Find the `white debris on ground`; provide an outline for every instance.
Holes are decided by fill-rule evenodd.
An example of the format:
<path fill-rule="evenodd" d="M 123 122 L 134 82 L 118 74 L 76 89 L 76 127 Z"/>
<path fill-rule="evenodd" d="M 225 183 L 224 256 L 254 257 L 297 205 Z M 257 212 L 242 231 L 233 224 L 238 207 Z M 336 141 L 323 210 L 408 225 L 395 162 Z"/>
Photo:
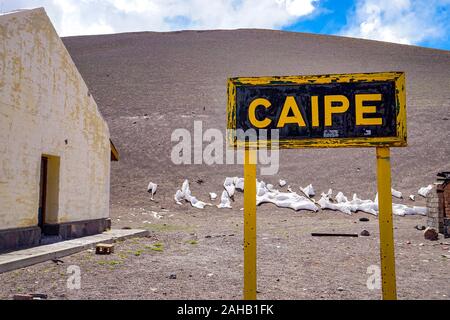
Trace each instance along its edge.
<path fill-rule="evenodd" d="M 234 183 L 236 190 L 243 192 L 244 190 L 244 178 L 234 177 Z"/>
<path fill-rule="evenodd" d="M 370 214 L 377 215 L 378 205 L 375 201 L 369 200 L 363 200 L 358 198 L 356 194 L 353 195 L 353 199 L 349 202 L 347 198 L 341 191 L 335 196 L 336 203 L 331 202 L 332 189 L 330 189 L 327 194 L 323 193 L 321 198 L 318 203 L 322 209 L 329 209 L 342 212 L 350 215 L 354 212 L 358 211 L 362 211 Z"/>
<path fill-rule="evenodd" d="M 313 197 L 315 194 L 314 188 L 313 188 L 312 184 L 309 184 L 308 186 L 304 188 L 300 187 L 300 190 L 309 198 Z"/>
<path fill-rule="evenodd" d="M 424 217 L 427 213 L 427 208 L 425 207 L 417 206 L 409 207 L 405 205 L 401 204 L 393 204 L 393 214 L 396 215 L 400 216 L 411 215 L 424 215 Z"/>
<path fill-rule="evenodd" d="M 363 200 L 358 198 L 356 194 L 353 195 L 353 199 L 349 202 L 342 192 L 339 192 L 335 198 L 338 203 L 334 203 L 330 201 L 331 195 L 326 194 L 322 193 L 322 198 L 318 202 L 322 209 L 329 209 L 342 212 L 348 214 L 352 214 L 352 212 L 361 211 L 377 216 L 379 211 L 378 208 L 378 195 L 377 193 L 374 201 L 370 200 Z M 405 205 L 401 204 L 393 204 L 393 214 L 398 216 L 411 215 L 426 215 L 426 207 L 421 207 L 417 206 L 409 207 Z"/>
<path fill-rule="evenodd" d="M 294 192 L 279 192 L 278 190 L 272 189 L 273 191 L 269 190 L 266 185 L 263 181 L 257 181 L 257 189 L 256 204 L 259 205 L 263 203 L 272 203 L 279 207 L 284 208 L 290 208 L 297 211 L 302 210 L 318 211 L 318 207 L 308 198 L 301 196 Z"/>
<path fill-rule="evenodd" d="M 424 197 L 426 197 L 429 191 L 431 191 L 431 190 L 433 186 L 431 184 L 426 187 L 422 187 L 418 190 L 418 194 Z"/>
<path fill-rule="evenodd" d="M 338 193 L 335 198 L 335 200 L 337 203 L 341 203 L 348 202 L 348 200 L 346 196 L 341 192 L 338 192 Z"/>
<path fill-rule="evenodd" d="M 227 208 L 231 209 L 232 208 L 230 199 L 227 191 L 225 189 L 222 193 L 221 197 L 221 201 L 220 204 L 217 205 L 217 208 Z"/>
<path fill-rule="evenodd" d="M 280 179 L 279 182 L 280 187 L 282 187 L 286 185 L 286 180 Z"/>
<path fill-rule="evenodd" d="M 410 200 L 415 201 L 415 196 L 411 194 L 409 197 Z"/>
<path fill-rule="evenodd" d="M 189 186 L 189 183 L 187 179 L 183 182 L 181 190 L 177 190 L 174 196 L 174 199 L 176 203 L 181 205 L 183 203 L 180 201 L 184 200 L 191 203 L 192 206 L 196 208 L 202 209 L 207 205 L 212 206 L 212 204 L 206 203 L 197 199 L 195 196 L 192 196 Z"/>
<path fill-rule="evenodd" d="M 332 196 L 332 189 L 331 188 L 326 192 L 328 193 L 322 193 L 321 195 L 322 197 L 325 196 L 329 198 Z"/>
<path fill-rule="evenodd" d="M 152 182 L 149 182 L 147 189 L 147 193 L 148 191 L 151 195 L 151 200 L 154 200 L 154 195 L 156 192 L 157 188 L 157 184 Z"/>
<path fill-rule="evenodd" d="M 271 203 L 281 208 L 290 208 L 297 211 L 302 210 L 319 211 L 315 200 L 311 198 L 316 194 L 311 183 L 305 188 L 300 187 L 300 189 L 305 196 L 301 196 L 292 190 L 290 185 L 287 186 L 287 192 L 281 192 L 275 188 L 273 184 L 267 184 L 263 181 L 256 180 L 257 187 L 256 204 Z M 332 199 L 333 190 L 329 189 L 326 193 L 322 192 L 320 200 L 317 203 L 321 209 L 328 209 L 345 213 L 350 215 L 354 212 L 361 211 L 377 216 L 378 214 L 378 193 L 374 200 L 367 199 L 365 200 L 358 198 L 355 193 L 350 201 L 341 191 Z M 221 194 L 220 203 L 216 208 L 232 208 L 231 204 L 231 200 L 234 195 L 236 190 L 244 191 L 244 179 L 237 177 L 226 177 L 223 185 L 225 189 Z M 181 205 L 183 200 L 190 202 L 193 207 L 202 209 L 207 205 L 212 206 L 212 204 L 201 201 L 192 195 L 189 186 L 187 178 L 183 183 L 181 190 L 177 190 L 173 198 L 177 204 Z M 427 211 L 427 207 L 415 206 L 410 207 L 406 205 L 392 203 L 393 215 L 401 216 L 410 215 L 426 215 Z M 419 189 L 419 194 L 425 197 L 428 192 L 432 189 L 432 185 Z M 402 193 L 392 188 L 391 191 L 392 196 L 402 199 Z M 150 182 L 148 190 L 154 194 L 157 185 Z M 211 200 L 217 199 L 217 194 L 211 191 L 209 194 Z M 160 219 L 162 216 L 153 211 L 155 219 Z M 410 194 L 409 199 L 415 202 L 415 196 Z M 285 186 L 285 180 L 280 179 L 279 184 Z"/>
<path fill-rule="evenodd" d="M 234 196 L 235 190 L 236 189 L 234 183 L 234 178 L 232 177 L 226 177 L 224 182 L 223 185 L 228 194 L 229 197 L 232 198 Z"/>
<path fill-rule="evenodd" d="M 402 192 L 396 190 L 392 188 L 391 189 L 391 193 L 393 197 L 394 195 L 394 197 L 402 199 L 403 198 L 402 193 Z"/>
<path fill-rule="evenodd" d="M 161 219 L 163 216 L 158 213 L 159 212 L 152 211 L 153 217 L 156 219 Z"/>
<path fill-rule="evenodd" d="M 213 192 L 210 192 L 209 194 L 210 198 L 212 201 L 216 199 L 217 198 L 217 194 Z"/>

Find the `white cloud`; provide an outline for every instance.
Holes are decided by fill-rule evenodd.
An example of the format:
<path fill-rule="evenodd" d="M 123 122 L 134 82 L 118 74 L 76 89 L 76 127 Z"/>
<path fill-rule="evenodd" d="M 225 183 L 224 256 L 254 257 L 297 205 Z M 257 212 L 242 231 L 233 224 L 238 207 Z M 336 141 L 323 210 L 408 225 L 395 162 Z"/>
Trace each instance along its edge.
<path fill-rule="evenodd" d="M 444 21 L 443 16 L 439 14 L 439 10 L 450 3 L 450 0 L 358 0 L 356 4 L 356 8 L 352 14 L 347 17 L 348 23 L 339 34 L 348 36 L 406 44 L 417 44 L 427 40 L 440 38 L 444 36 L 448 30 L 448 21 Z"/>
<path fill-rule="evenodd" d="M 55 26 L 61 36 L 88 34 L 96 34 L 139 31 L 168 31 L 184 29 L 224 29 L 247 28 L 280 28 L 296 22 L 301 17 L 314 13 L 315 5 L 319 0 L 41 0 L 16 0 L 6 2 L 2 9 L 7 11 L 19 8 L 44 6 Z"/>

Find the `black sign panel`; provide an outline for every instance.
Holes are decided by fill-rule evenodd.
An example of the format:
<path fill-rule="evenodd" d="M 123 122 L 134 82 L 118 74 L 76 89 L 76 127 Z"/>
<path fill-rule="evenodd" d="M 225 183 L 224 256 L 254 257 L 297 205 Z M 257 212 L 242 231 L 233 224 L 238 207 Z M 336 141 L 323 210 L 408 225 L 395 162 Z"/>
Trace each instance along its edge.
<path fill-rule="evenodd" d="M 229 117 L 228 128 L 245 130 L 252 129 L 267 129 L 267 140 L 271 140 L 271 129 L 278 129 L 279 142 L 287 142 L 285 147 L 318 146 L 323 143 L 329 146 L 346 145 L 350 146 L 389 145 L 401 146 L 406 145 L 406 121 L 404 79 L 404 73 L 379 73 L 377 74 L 367 74 L 301 77 L 241 78 L 229 79 Z M 256 130 L 258 138 L 260 131 Z M 319 141 L 325 139 L 330 141 Z"/>

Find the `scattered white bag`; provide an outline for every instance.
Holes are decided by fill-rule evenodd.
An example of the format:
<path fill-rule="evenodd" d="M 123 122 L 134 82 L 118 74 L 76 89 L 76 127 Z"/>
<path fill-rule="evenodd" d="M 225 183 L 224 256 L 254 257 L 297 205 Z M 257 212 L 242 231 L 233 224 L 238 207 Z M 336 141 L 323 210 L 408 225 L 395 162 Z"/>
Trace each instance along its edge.
<path fill-rule="evenodd" d="M 177 190 L 174 196 L 174 198 L 175 202 L 179 205 L 182 205 L 181 201 L 184 200 L 184 196 L 181 190 Z"/>
<path fill-rule="evenodd" d="M 309 198 L 315 195 L 315 192 L 313 187 L 312 184 L 309 184 L 308 186 L 304 188 L 300 187 L 301 191 Z"/>
<path fill-rule="evenodd" d="M 189 186 L 189 183 L 187 179 L 183 182 L 181 190 L 177 190 L 174 196 L 174 199 L 177 204 L 182 205 L 181 201 L 184 199 L 185 201 L 190 202 L 193 207 L 197 208 L 202 209 L 207 205 L 213 206 L 211 205 L 213 204 L 206 203 L 197 199 L 196 197 L 192 196 Z"/>
<path fill-rule="evenodd" d="M 340 211 L 346 214 L 351 215 L 351 211 L 349 207 L 350 206 L 345 203 L 341 202 L 342 203 L 331 203 L 328 196 L 326 194 L 322 194 L 322 196 L 318 203 L 322 210 L 323 209 L 328 209 L 336 211 Z"/>
<path fill-rule="evenodd" d="M 231 202 L 228 194 L 226 190 L 225 189 L 222 193 L 221 197 L 221 201 L 219 205 L 217 205 L 217 208 L 227 208 L 231 209 Z"/>
<path fill-rule="evenodd" d="M 263 203 L 270 203 L 274 204 L 279 207 L 284 208 L 290 208 L 296 211 L 303 210 L 318 211 L 318 207 L 308 198 L 301 196 L 294 192 L 288 192 L 270 191 L 267 187 L 265 183 L 262 181 L 257 183 L 257 195 L 256 204 L 259 205 Z"/>
<path fill-rule="evenodd" d="M 335 198 L 336 202 L 339 203 L 343 203 L 348 202 L 348 200 L 346 196 L 341 192 L 338 192 L 338 193 Z"/>
<path fill-rule="evenodd" d="M 236 190 L 243 192 L 244 190 L 244 178 L 235 177 L 234 179 L 234 183 Z"/>
<path fill-rule="evenodd" d="M 393 204 L 393 214 L 396 215 L 400 216 L 411 215 L 422 215 L 426 216 L 427 212 L 427 208 L 418 206 L 409 207 L 405 205 L 401 204 Z"/>
<path fill-rule="evenodd" d="M 402 192 L 396 190 L 392 188 L 391 189 L 391 193 L 393 197 L 394 195 L 394 197 L 402 199 L 403 198 L 402 196 Z"/>
<path fill-rule="evenodd" d="M 235 192 L 235 186 L 234 184 L 235 178 L 231 177 L 226 177 L 225 181 L 224 181 L 223 185 L 229 196 L 229 197 L 233 197 Z"/>
<path fill-rule="evenodd" d="M 154 200 L 154 195 L 156 192 L 157 188 L 157 184 L 152 182 L 149 182 L 147 189 L 147 193 L 148 191 L 151 195 L 151 200 Z"/>
<path fill-rule="evenodd" d="M 429 192 L 430 192 L 433 187 L 433 184 L 432 186 L 431 184 L 426 187 L 422 187 L 418 190 L 418 194 L 424 197 L 426 197 L 428 193 Z"/>

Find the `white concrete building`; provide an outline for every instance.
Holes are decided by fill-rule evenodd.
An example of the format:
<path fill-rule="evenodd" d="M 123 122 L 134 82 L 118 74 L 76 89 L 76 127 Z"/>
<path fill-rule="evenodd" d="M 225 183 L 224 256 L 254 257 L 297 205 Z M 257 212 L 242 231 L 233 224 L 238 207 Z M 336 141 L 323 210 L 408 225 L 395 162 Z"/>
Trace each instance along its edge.
<path fill-rule="evenodd" d="M 108 128 L 75 65 L 43 8 L 24 10 L 0 15 L 0 251 L 39 244 L 42 235 L 57 235 L 63 239 L 77 237 L 101 232 L 110 227 L 109 212 L 110 160 L 118 160 L 118 154 L 111 142 Z"/>

